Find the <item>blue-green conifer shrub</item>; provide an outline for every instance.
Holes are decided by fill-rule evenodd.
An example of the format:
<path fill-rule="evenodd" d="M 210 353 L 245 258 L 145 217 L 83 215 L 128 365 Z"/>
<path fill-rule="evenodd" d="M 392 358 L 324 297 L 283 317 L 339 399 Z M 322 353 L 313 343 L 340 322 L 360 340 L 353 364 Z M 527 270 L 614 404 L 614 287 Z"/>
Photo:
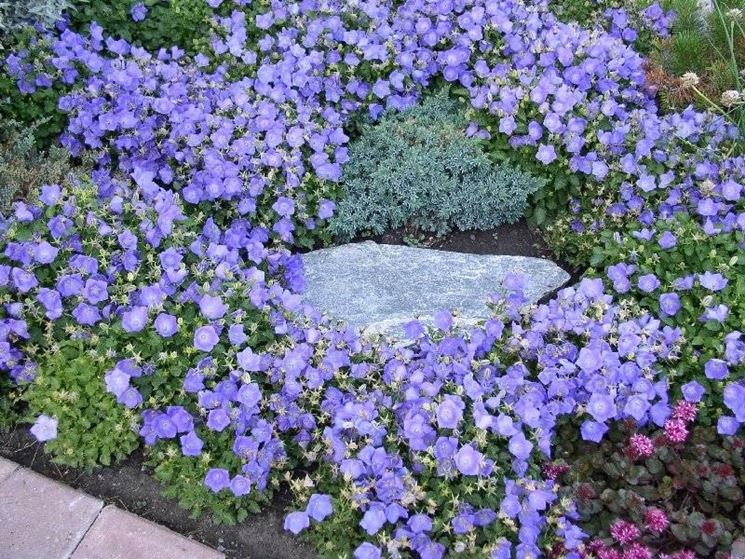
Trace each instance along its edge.
<path fill-rule="evenodd" d="M 509 162 L 492 162 L 482 148 L 479 140 L 465 135 L 468 123 L 459 111 L 459 104 L 442 91 L 410 109 L 397 113 L 389 112 L 377 123 L 363 125 L 360 136 L 350 144 L 350 160 L 346 163 L 342 180 L 342 198 L 338 205 L 337 214 L 330 226 L 333 234 L 344 241 L 365 234 L 379 235 L 388 230 L 406 227 L 442 235 L 454 230 L 486 230 L 517 221 L 524 214 L 529 196 L 544 185 L 544 180 L 532 176 Z"/>

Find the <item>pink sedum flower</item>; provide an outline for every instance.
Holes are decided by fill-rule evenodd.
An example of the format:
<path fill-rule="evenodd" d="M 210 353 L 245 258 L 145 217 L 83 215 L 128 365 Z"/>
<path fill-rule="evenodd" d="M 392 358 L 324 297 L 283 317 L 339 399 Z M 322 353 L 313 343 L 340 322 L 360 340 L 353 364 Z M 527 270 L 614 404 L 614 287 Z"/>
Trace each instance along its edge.
<path fill-rule="evenodd" d="M 690 402 L 684 401 L 680 401 L 675 407 L 673 411 L 673 418 L 681 420 L 687 423 L 694 421 L 697 415 L 697 408 L 695 404 Z"/>
<path fill-rule="evenodd" d="M 604 548 L 597 551 L 597 555 L 598 559 L 622 559 L 622 556 L 620 552 L 613 549 L 608 548 Z"/>
<path fill-rule="evenodd" d="M 635 434 L 629 439 L 628 452 L 632 459 L 647 458 L 653 455 L 654 451 L 654 443 L 650 438 L 642 434 Z"/>
<path fill-rule="evenodd" d="M 642 532 L 633 524 L 624 520 L 618 519 L 610 527 L 610 533 L 615 541 L 621 544 L 627 544 L 632 542 L 638 538 Z"/>
<path fill-rule="evenodd" d="M 666 438 L 672 443 L 683 443 L 687 438 L 689 433 L 686 427 L 686 422 L 681 419 L 671 419 L 665 422 L 664 429 Z"/>
<path fill-rule="evenodd" d="M 633 543 L 630 547 L 626 548 L 623 553 L 623 559 L 652 559 L 653 555 L 652 551 L 644 545 L 637 542 L 638 543 Z"/>
<path fill-rule="evenodd" d="M 656 534 L 660 534 L 669 526 L 669 522 L 665 512 L 657 508 L 648 508 L 645 514 L 644 521 L 645 519 L 645 525 L 648 530 Z"/>

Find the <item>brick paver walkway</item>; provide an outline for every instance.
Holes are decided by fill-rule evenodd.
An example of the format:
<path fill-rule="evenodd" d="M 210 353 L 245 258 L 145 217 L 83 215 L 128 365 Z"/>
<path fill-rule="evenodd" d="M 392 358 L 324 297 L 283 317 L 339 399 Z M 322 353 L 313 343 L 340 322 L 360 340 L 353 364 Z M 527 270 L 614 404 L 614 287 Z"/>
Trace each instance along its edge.
<path fill-rule="evenodd" d="M 105 506 L 102 501 L 42 476 L 0 457 L 0 559 L 154 559 L 224 559 L 224 555 L 201 544 L 113 506 Z"/>

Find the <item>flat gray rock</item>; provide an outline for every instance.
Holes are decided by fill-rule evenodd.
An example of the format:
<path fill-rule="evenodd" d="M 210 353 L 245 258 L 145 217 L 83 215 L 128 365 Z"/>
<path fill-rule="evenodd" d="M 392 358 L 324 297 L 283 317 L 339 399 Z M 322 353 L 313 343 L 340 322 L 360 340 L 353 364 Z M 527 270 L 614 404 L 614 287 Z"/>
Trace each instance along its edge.
<path fill-rule="evenodd" d="M 438 310 L 457 310 L 461 323 L 473 323 L 490 316 L 486 303 L 490 295 L 499 291 L 502 280 L 507 273 L 523 274 L 527 281 L 526 296 L 533 302 L 565 284 L 570 278 L 569 274 L 552 262 L 539 258 L 498 255 L 477 255 L 393 245 L 380 245 L 369 241 L 319 250 L 303 255 L 307 285 L 305 301 L 333 318 L 343 320 L 367 334 L 382 333 L 396 337 L 402 335 L 402 325 L 417 317 L 430 324 L 431 318 Z"/>

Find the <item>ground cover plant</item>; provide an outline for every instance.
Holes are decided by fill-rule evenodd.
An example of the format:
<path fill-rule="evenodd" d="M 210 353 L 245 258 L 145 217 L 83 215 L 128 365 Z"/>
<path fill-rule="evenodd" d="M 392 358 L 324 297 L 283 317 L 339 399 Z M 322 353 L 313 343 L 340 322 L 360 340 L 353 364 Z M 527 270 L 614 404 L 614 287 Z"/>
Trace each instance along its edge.
<path fill-rule="evenodd" d="M 714 429 L 696 426 L 697 405 L 681 401 L 663 427 L 653 434 L 637 433 L 633 425 L 624 426 L 602 443 L 600 449 L 594 448 L 567 471 L 566 465 L 554 471 L 576 479 L 571 486 L 581 515 L 590 525 L 588 531 L 604 536 L 591 543 L 596 552 L 615 547 L 620 552 L 630 544 L 638 548 L 638 552 L 659 553 L 673 545 L 687 547 L 700 556 L 727 556 L 735 538 L 741 531 L 744 495 L 741 485 L 743 462 L 743 440 L 737 437 L 727 438 L 718 437 Z"/>
<path fill-rule="evenodd" d="M 315 540 L 320 557 L 391 557 L 675 557 L 714 556 L 727 539 L 695 541 L 693 532 L 663 542 L 644 540 L 622 509 L 589 523 L 586 503 L 571 494 L 571 474 L 550 461 L 568 441 L 579 437 L 600 458 L 620 423 L 640 437 L 659 428 L 682 445 L 694 412 L 710 449 L 729 448 L 725 466 L 742 458 L 737 435 L 745 416 L 742 255 L 745 223 L 738 127 L 717 111 L 661 111 L 647 78 L 647 59 L 635 48 L 634 26 L 616 12 L 611 27 L 559 21 L 542 0 L 360 2 L 206 0 L 214 32 L 197 53 L 167 44 L 149 50 L 94 22 L 86 29 L 39 30 L 33 51 L 23 47 L 7 56 L 5 70 L 28 100 L 54 90 L 67 121 L 59 141 L 76 157 L 93 157 L 96 169 L 77 180 L 39 186 L 2 221 L 0 365 L 7 374 L 2 400 L 13 402 L 58 461 L 87 467 L 117 458 L 109 437 L 90 427 L 103 420 L 124 454 L 140 435 L 156 474 L 186 506 L 232 522 L 260 509 L 277 486 L 287 482 L 297 499 L 284 527 Z M 520 277 L 508 276 L 494 302 L 494 317 L 477 327 L 456 331 L 449 311 L 438 313 L 433 330 L 413 321 L 406 328 L 409 345 L 366 339 L 302 304 L 303 273 L 296 249 L 328 240 L 353 131 L 361 114 L 373 120 L 417 105 L 426 91 L 445 82 L 462 102 L 467 136 L 479 139 L 494 162 L 505 159 L 547 184 L 532 197 L 532 214 L 560 253 L 590 267 L 582 280 L 539 306 L 526 306 Z M 666 34 L 671 15 L 655 5 L 636 13 L 651 34 Z M 673 515 L 645 489 L 661 490 L 651 481 L 636 495 L 648 500 L 654 531 Z M 583 478 L 626 491 L 634 467 L 605 481 L 597 471 Z M 150 4 L 137 4 L 129 13 L 135 23 L 147 22 Z M 741 514 L 725 531 L 733 541 L 744 534 Z"/>

